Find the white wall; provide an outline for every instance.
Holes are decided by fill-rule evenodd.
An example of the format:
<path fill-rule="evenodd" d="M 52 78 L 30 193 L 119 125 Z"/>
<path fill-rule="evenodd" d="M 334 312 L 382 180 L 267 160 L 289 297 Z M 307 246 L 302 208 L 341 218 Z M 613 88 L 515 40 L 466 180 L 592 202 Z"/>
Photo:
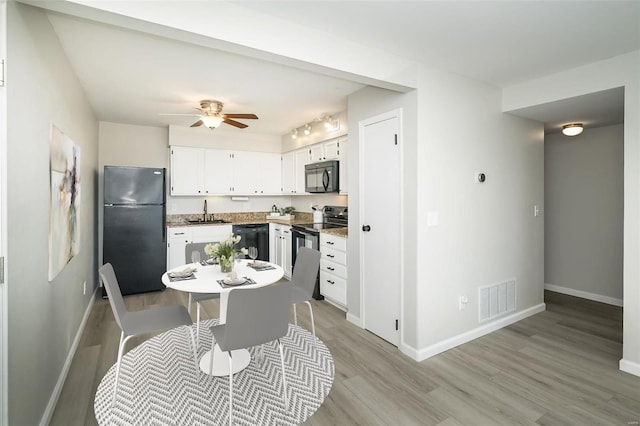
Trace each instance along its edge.
<path fill-rule="evenodd" d="M 509 111 L 623 86 L 625 93 L 624 118 L 624 236 L 623 279 L 624 306 L 623 313 L 623 358 L 620 363 L 621 369 L 640 376 L 640 78 L 640 50 L 619 56 L 506 88 L 503 93 L 503 111 Z"/>
<path fill-rule="evenodd" d="M 517 280 L 517 310 L 514 316 L 530 314 L 543 309 L 543 218 L 533 216 L 533 204 L 543 205 L 543 125 L 539 123 L 501 113 L 501 92 L 498 88 L 453 75 L 424 68 L 419 92 L 417 222 L 418 291 L 417 295 L 419 358 L 423 358 L 490 331 L 492 326 L 478 323 L 478 288 L 513 278 Z M 439 225 L 427 227 L 428 212 L 438 213 Z M 486 183 L 478 184 L 474 180 L 477 171 L 486 173 Z M 465 310 L 459 310 L 458 301 L 460 296 L 466 296 L 469 301 Z"/>
<path fill-rule="evenodd" d="M 623 159 L 624 125 L 616 125 L 597 128 L 587 128 L 580 136 L 568 137 L 558 133 L 545 136 L 545 283 L 550 289 L 615 304 L 621 305 L 623 296 L 622 276 L 623 268 Z"/>
<path fill-rule="evenodd" d="M 7 132 L 8 222 L 7 283 L 9 308 L 8 317 L 8 389 L 10 425 L 35 425 L 40 423 L 55 388 L 73 342 L 97 282 L 97 207 L 98 125 L 76 77 L 65 57 L 56 35 L 44 13 L 38 9 L 8 1 L 7 111 L 8 119 Z M 52 282 L 48 282 L 48 253 L 50 182 L 49 160 L 50 152 L 50 127 L 53 122 L 81 148 L 80 251 Z M 88 293 L 83 296 L 83 283 L 86 279 Z"/>

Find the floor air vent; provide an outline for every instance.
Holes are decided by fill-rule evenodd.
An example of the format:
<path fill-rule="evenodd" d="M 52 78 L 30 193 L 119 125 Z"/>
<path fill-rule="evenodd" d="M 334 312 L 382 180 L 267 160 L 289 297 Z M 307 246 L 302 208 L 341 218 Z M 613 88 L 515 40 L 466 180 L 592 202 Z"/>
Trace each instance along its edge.
<path fill-rule="evenodd" d="M 496 318 L 510 312 L 516 311 L 516 280 L 512 279 L 504 282 L 479 288 L 479 321 L 482 322 Z"/>

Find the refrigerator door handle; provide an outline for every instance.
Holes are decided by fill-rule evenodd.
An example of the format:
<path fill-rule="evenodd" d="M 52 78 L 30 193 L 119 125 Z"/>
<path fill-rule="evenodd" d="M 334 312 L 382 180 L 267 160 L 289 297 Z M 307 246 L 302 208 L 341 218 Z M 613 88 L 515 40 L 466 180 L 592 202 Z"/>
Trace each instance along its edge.
<path fill-rule="evenodd" d="M 166 243 L 167 239 L 166 237 L 167 232 L 166 221 L 166 204 L 163 204 L 162 213 L 162 242 L 165 243 Z"/>

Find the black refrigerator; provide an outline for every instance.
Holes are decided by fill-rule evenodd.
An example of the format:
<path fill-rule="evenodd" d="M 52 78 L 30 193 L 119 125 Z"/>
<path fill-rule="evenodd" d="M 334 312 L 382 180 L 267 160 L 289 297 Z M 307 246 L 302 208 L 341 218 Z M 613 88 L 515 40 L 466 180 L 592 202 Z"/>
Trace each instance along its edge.
<path fill-rule="evenodd" d="M 165 168 L 151 168 L 104 166 L 103 263 L 111 263 L 113 267 L 123 295 L 133 294 L 161 290 L 165 288 L 161 281 L 161 276 L 166 270 L 166 227 Z"/>

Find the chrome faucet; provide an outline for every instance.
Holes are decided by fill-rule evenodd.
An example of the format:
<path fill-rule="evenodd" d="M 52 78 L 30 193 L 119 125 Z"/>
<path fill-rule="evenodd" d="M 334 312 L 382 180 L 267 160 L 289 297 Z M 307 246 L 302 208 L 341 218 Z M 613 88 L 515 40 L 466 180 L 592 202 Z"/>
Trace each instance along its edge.
<path fill-rule="evenodd" d="M 204 203 L 204 208 L 203 221 L 206 222 L 207 220 L 207 201 L 205 198 Z"/>

